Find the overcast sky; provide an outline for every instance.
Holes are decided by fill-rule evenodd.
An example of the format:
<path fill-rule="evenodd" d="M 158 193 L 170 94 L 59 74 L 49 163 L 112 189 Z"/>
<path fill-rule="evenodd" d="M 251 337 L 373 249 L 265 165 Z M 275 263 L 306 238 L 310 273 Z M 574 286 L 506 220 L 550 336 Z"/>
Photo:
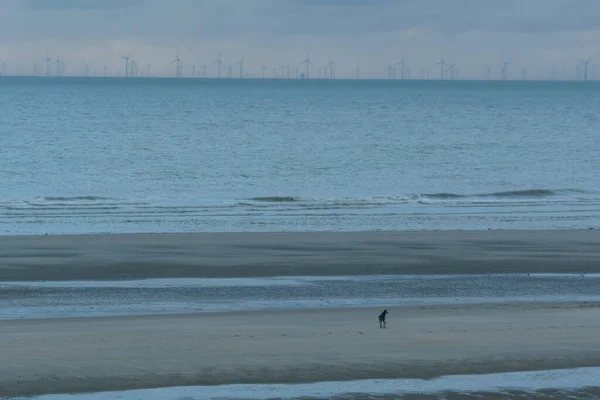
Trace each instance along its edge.
<path fill-rule="evenodd" d="M 565 68 L 568 74 L 575 75 L 577 60 L 597 53 L 600 43 L 600 1 L 596 0 L 0 0 L 0 61 L 5 62 L 5 72 L 31 72 L 35 62 L 42 71 L 47 46 L 53 59 L 58 49 L 71 74 L 83 73 L 85 62 L 89 62 L 92 74 L 101 74 L 105 64 L 110 73 L 123 72 L 124 64 L 117 54 L 133 52 L 140 70 L 150 63 L 155 75 L 175 74 L 175 66 L 169 65 L 178 50 L 184 65 L 184 75 L 191 75 L 191 65 L 208 65 L 207 74 L 215 76 L 217 52 L 222 52 L 225 70 L 244 56 L 246 75 L 259 76 L 262 64 L 268 66 L 270 75 L 275 66 L 281 74 L 281 65 L 288 64 L 294 69 L 309 53 L 316 68 L 326 65 L 330 55 L 337 64 L 337 77 L 347 77 L 359 65 L 364 77 L 386 77 L 385 69 L 389 61 L 399 62 L 403 54 L 414 78 L 420 76 L 422 68 L 430 68 L 443 57 L 458 66 L 461 77 L 482 78 L 488 65 L 494 78 L 500 78 L 502 59 L 513 62 L 509 67 L 509 77 L 519 78 L 524 67 L 530 77 L 549 76 L 554 65 L 559 76 Z M 589 64 L 596 78 L 600 79 L 600 55 Z M 437 68 L 431 70 L 431 77 L 440 76 Z"/>

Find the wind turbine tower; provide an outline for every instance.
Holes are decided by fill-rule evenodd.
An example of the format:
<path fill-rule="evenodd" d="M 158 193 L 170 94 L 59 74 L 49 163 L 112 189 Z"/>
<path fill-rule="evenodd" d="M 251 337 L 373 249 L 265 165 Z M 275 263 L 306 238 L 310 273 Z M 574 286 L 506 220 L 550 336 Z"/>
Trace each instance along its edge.
<path fill-rule="evenodd" d="M 131 60 L 129 64 L 130 64 L 130 76 L 133 77 L 137 77 L 138 75 L 138 69 L 137 64 L 135 60 Z"/>
<path fill-rule="evenodd" d="M 445 69 L 446 69 L 448 65 L 445 61 L 443 57 L 442 57 L 440 62 L 437 63 L 433 66 L 440 66 L 440 70 L 441 75 L 440 78 L 443 82 L 445 75 Z"/>
<path fill-rule="evenodd" d="M 390 60 L 388 66 L 385 71 L 388 72 L 388 77 L 390 80 L 394 78 L 393 73 L 394 75 L 394 68 L 392 67 L 392 63 Z"/>
<path fill-rule="evenodd" d="M 133 53 L 134 53 L 133 51 L 126 55 L 126 56 L 119 54 L 121 58 L 123 58 L 125 61 L 125 77 L 128 77 L 129 75 L 129 71 L 130 59 Z"/>
<path fill-rule="evenodd" d="M 57 57 L 55 61 L 54 62 L 56 65 L 57 70 L 56 71 L 56 76 L 61 76 L 61 75 L 65 68 L 65 66 L 64 62 L 60 59 L 59 52 L 57 49 Z"/>
<path fill-rule="evenodd" d="M 327 66 L 330 70 L 330 79 L 335 79 L 335 72 L 336 64 L 331 58 L 331 53 L 330 55 L 329 62 Z"/>
<path fill-rule="evenodd" d="M 219 80 L 221 77 L 222 61 L 221 54 L 219 51 L 218 55 L 218 59 L 217 60 L 213 62 L 213 64 L 217 64 L 218 70 L 218 76 Z"/>
<path fill-rule="evenodd" d="M 238 64 L 239 66 L 239 78 L 241 79 L 243 78 L 244 66 L 244 57 L 242 57 L 240 61 L 235 64 Z"/>
<path fill-rule="evenodd" d="M 404 54 L 402 54 L 400 62 L 395 64 L 394 67 L 394 68 L 399 65 L 400 65 L 400 79 L 403 80 L 406 78 L 406 68 L 404 60 Z"/>
<path fill-rule="evenodd" d="M 506 81 L 508 78 L 508 73 L 507 75 L 508 69 L 508 65 L 512 63 L 513 62 L 507 62 L 503 60 L 502 73 L 503 80 Z"/>
<path fill-rule="evenodd" d="M 310 66 L 313 65 L 310 59 L 309 54 L 308 52 L 305 60 L 299 64 L 299 66 L 305 64 L 306 66 L 306 75 L 305 79 L 308 80 L 309 78 L 309 74 Z"/>
<path fill-rule="evenodd" d="M 176 57 L 170 64 L 176 64 L 176 76 L 177 78 L 181 77 L 183 64 L 180 58 L 179 57 L 179 52 L 177 52 Z"/>
<path fill-rule="evenodd" d="M 43 60 L 46 64 L 46 76 L 50 76 L 50 66 L 51 60 L 48 55 L 48 49 L 46 49 L 46 56 L 44 60 Z"/>
<path fill-rule="evenodd" d="M 583 73 L 584 79 L 582 80 L 587 81 L 588 79 L 588 69 L 589 63 L 594 56 L 592 56 L 585 60 L 580 60 L 580 61 L 583 66 Z"/>
<path fill-rule="evenodd" d="M 452 63 L 451 62 L 447 68 L 447 72 L 448 70 L 450 74 L 450 77 L 449 75 L 450 80 L 454 80 L 455 76 L 455 65 Z"/>
<path fill-rule="evenodd" d="M 264 66 L 261 66 L 262 75 L 262 79 L 265 79 L 265 71 L 267 68 L 267 67 L 263 65 Z"/>

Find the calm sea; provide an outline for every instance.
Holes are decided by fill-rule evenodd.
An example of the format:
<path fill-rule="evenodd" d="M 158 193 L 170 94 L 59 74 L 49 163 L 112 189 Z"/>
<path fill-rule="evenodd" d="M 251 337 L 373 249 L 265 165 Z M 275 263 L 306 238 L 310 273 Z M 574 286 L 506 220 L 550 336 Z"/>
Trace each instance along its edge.
<path fill-rule="evenodd" d="M 597 227 L 600 220 L 600 118 L 600 83 L 587 82 L 503 82 L 227 80 L 182 79 L 20 78 L 0 78 L 0 234 L 131 232 L 416 230 L 451 229 L 548 229 Z"/>

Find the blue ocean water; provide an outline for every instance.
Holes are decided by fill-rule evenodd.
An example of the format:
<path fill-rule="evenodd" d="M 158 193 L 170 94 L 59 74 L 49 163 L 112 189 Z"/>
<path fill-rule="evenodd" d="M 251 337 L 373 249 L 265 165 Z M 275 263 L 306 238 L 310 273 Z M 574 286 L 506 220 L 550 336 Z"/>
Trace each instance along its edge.
<path fill-rule="evenodd" d="M 0 234 L 135 232 L 426 230 L 443 229 L 548 229 L 597 227 L 600 220 L 600 182 L 597 178 L 600 149 L 600 84 L 593 82 L 536 82 L 261 80 L 53 78 L 16 78 L 0 77 Z"/>

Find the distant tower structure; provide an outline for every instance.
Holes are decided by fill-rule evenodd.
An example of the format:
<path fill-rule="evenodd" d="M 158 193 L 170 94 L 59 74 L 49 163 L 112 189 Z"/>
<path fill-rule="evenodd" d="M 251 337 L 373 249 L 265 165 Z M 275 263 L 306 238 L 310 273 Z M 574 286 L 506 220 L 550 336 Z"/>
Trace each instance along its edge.
<path fill-rule="evenodd" d="M 306 59 L 299 64 L 299 66 L 302 65 L 306 65 L 306 75 L 302 74 L 302 79 L 304 79 L 308 80 L 309 78 L 309 72 L 310 66 L 312 66 L 313 65 L 310 59 L 309 54 L 308 52 L 306 58 Z"/>
<path fill-rule="evenodd" d="M 221 78 L 222 60 L 220 51 L 218 54 L 218 58 L 217 60 L 213 62 L 213 64 L 217 64 L 218 72 L 218 78 Z"/>
<path fill-rule="evenodd" d="M 594 56 L 592 56 L 585 60 L 580 60 L 580 62 L 583 67 L 583 80 L 586 81 L 588 80 L 588 69 L 589 63 Z"/>
<path fill-rule="evenodd" d="M 239 78 L 242 79 L 243 79 L 244 71 L 244 57 L 242 57 L 240 61 L 236 63 L 239 67 Z"/>
<path fill-rule="evenodd" d="M 48 52 L 48 48 L 46 48 L 46 56 L 44 60 L 43 61 L 45 62 L 46 66 L 46 76 L 49 77 L 50 75 L 50 65 L 52 61 L 49 57 Z"/>
<path fill-rule="evenodd" d="M 182 76 L 182 68 L 183 64 L 180 58 L 179 57 L 179 52 L 177 52 L 176 57 L 170 64 L 176 64 L 176 77 L 178 78 Z"/>
<path fill-rule="evenodd" d="M 507 62 L 503 60 L 502 65 L 502 76 L 504 81 L 508 80 L 508 65 L 509 65 L 513 62 Z"/>
<path fill-rule="evenodd" d="M 437 63 L 433 66 L 440 66 L 440 80 L 445 80 L 445 72 L 448 66 L 443 57 L 442 57 L 440 62 Z"/>
<path fill-rule="evenodd" d="M 130 59 L 134 51 L 133 51 L 126 55 L 126 56 L 119 54 L 121 58 L 123 58 L 125 61 L 125 76 L 126 78 L 129 77 Z"/>

